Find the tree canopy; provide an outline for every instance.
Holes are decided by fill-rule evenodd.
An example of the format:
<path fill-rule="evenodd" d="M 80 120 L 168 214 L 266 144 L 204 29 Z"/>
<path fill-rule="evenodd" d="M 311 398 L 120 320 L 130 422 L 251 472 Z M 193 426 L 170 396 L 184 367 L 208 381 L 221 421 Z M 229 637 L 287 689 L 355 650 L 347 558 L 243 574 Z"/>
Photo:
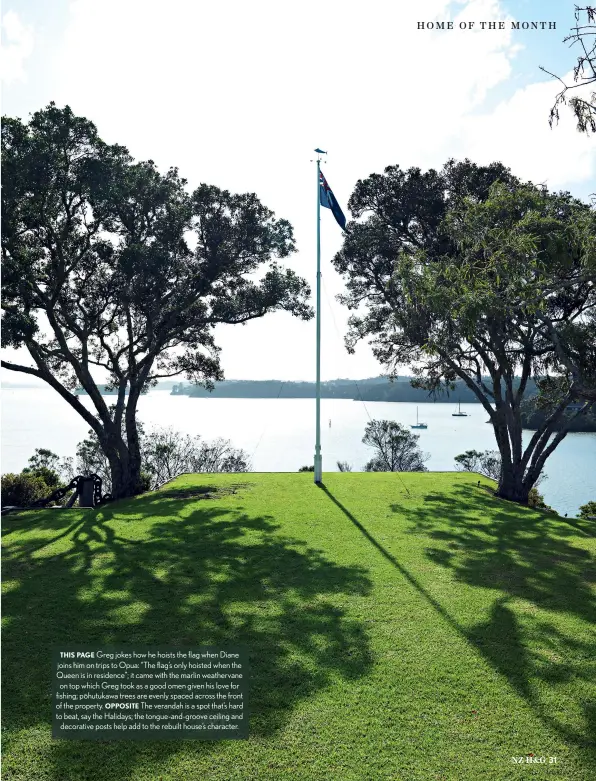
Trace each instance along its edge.
<path fill-rule="evenodd" d="M 369 338 L 377 358 L 392 372 L 409 365 L 418 385 L 434 393 L 450 387 L 458 377 L 473 391 L 485 408 L 492 422 L 503 465 L 499 488 L 500 496 L 525 502 L 548 457 L 567 432 L 572 416 L 565 416 L 566 407 L 576 398 L 585 401 L 576 415 L 584 414 L 596 400 L 596 292 L 595 288 L 596 212 L 567 193 L 550 193 L 544 188 L 521 182 L 499 163 L 484 166 L 450 160 L 440 172 L 390 167 L 357 183 L 348 206 L 357 221 L 351 222 L 342 248 L 333 262 L 345 279 L 348 292 L 340 299 L 356 313 L 351 316 L 347 345 L 351 351 L 359 339 Z M 525 449 L 522 445 L 521 405 L 530 377 L 535 378 L 550 412 Z"/>
<path fill-rule="evenodd" d="M 1 361 L 6 368 L 38 377 L 48 383 L 80 414 L 95 432 L 110 463 L 115 496 L 124 496 L 138 491 L 140 460 L 135 410 L 141 393 L 159 379 L 181 374 L 208 387 L 224 378 L 212 330 L 219 323 L 240 324 L 280 309 L 303 319 L 312 317 L 307 282 L 276 262 L 295 251 L 292 227 L 287 220 L 279 219 L 252 193 L 235 194 L 204 183 L 191 193 L 175 167 L 162 175 L 153 161 L 135 162 L 125 147 L 101 141 L 94 123 L 52 103 L 25 123 L 16 118 L 3 117 L 2 136 L 3 211 L 2 216 L 3 298 L 2 347 L 26 347 L 31 362 Z M 97 370 L 104 371 L 117 394 L 115 405 L 107 406 L 95 379 Z M 95 409 L 91 412 L 73 391 L 77 385 L 86 391 Z"/>
<path fill-rule="evenodd" d="M 364 471 L 370 472 L 387 471 L 427 471 L 424 464 L 430 456 L 421 451 L 418 444 L 419 436 L 411 433 L 407 428 L 392 420 L 371 420 L 366 425 L 365 432 L 362 442 L 374 449 L 375 455 L 364 467 Z"/>

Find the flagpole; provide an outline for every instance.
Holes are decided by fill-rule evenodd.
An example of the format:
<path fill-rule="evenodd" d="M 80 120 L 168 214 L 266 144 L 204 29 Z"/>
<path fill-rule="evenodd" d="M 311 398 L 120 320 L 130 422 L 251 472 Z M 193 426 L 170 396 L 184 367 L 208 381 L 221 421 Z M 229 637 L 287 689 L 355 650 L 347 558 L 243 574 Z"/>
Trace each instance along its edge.
<path fill-rule="evenodd" d="M 318 485 L 322 483 L 322 460 L 320 436 L 320 369 L 321 325 L 321 280 L 320 257 L 320 156 L 322 150 L 317 149 L 318 156 L 316 161 L 317 175 L 317 267 L 316 290 L 316 435 L 314 465 L 314 482 Z"/>

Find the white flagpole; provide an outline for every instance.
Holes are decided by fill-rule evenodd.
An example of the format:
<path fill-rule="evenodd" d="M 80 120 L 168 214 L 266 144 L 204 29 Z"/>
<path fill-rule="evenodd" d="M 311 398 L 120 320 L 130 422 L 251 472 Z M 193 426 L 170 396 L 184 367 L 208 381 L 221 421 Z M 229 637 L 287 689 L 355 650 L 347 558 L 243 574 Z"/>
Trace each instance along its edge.
<path fill-rule="evenodd" d="M 320 255 L 320 155 L 326 153 L 319 149 L 315 149 L 318 155 L 316 163 L 317 173 L 317 268 L 316 291 L 316 435 L 314 465 L 314 480 L 315 484 L 322 484 L 322 460 L 320 436 L 320 358 L 321 336 L 321 280 Z"/>

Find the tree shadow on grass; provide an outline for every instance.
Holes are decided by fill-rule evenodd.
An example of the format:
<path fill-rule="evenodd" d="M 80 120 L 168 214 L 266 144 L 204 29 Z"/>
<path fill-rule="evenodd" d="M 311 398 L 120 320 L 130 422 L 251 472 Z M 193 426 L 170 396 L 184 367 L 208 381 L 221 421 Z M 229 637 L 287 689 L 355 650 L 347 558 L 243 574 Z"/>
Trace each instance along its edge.
<path fill-rule="evenodd" d="M 403 513 L 412 525 L 411 531 L 440 541 L 446 546 L 427 549 L 429 558 L 440 565 L 451 568 L 458 578 L 471 585 L 500 590 L 504 594 L 493 603 L 488 620 L 469 626 L 458 620 L 378 541 L 326 487 L 321 486 L 326 495 L 455 631 L 469 642 L 510 684 L 547 726 L 579 749 L 589 767 L 596 771 L 596 704 L 587 702 L 583 707 L 585 726 L 581 731 L 568 722 L 564 696 L 548 705 L 537 680 L 553 686 L 575 679 L 593 685 L 596 654 L 596 633 L 591 642 L 574 638 L 551 624 L 529 614 L 524 616 L 523 625 L 509 603 L 517 597 L 535 603 L 546 609 L 571 614 L 593 624 L 596 618 L 594 595 L 588 584 L 596 579 L 593 560 L 588 552 L 571 544 L 567 539 L 578 534 L 550 515 L 516 507 L 504 508 L 472 486 L 455 486 L 452 490 L 460 493 L 461 499 L 431 494 L 429 508 L 392 506 L 393 511 Z M 484 515 L 480 521 L 469 508 L 474 506 Z M 572 711 L 576 703 L 568 702 L 568 709 Z"/>
<path fill-rule="evenodd" d="M 167 485 L 155 492 L 148 493 L 142 497 L 145 502 L 161 504 L 165 499 L 215 499 L 230 495 L 236 495 L 244 489 L 253 487 L 255 483 L 245 482 L 237 483 L 215 484 L 203 485 L 184 485 L 179 487 Z"/>
<path fill-rule="evenodd" d="M 224 508 L 212 502 L 164 499 L 163 505 L 154 496 L 147 502 L 142 497 L 129 505 L 130 513 L 138 517 L 151 513 L 138 540 L 132 523 L 124 524 L 127 510 L 112 504 L 87 515 L 72 528 L 72 545 L 55 555 L 33 555 L 31 549 L 22 547 L 14 563 L 7 559 L 4 576 L 17 582 L 4 599 L 3 666 L 3 722 L 11 731 L 51 722 L 51 653 L 53 646 L 127 644 L 195 646 L 230 646 L 243 644 L 249 647 L 250 678 L 249 702 L 251 738 L 269 736 L 284 726 L 297 703 L 340 677 L 350 681 L 366 674 L 373 662 L 367 635 L 360 623 L 349 619 L 333 602 L 334 594 L 368 594 L 372 585 L 363 567 L 338 566 L 300 540 L 281 535 L 273 518 L 248 516 L 241 508 Z M 104 780 L 130 777 L 135 767 L 150 761 L 151 773 L 179 751 L 198 756 L 218 749 L 212 741 L 98 742 L 57 740 L 48 747 L 47 760 L 57 781 Z"/>
<path fill-rule="evenodd" d="M 40 510 L 15 514 L 9 517 L 10 523 L 3 522 L 2 535 L 2 546 L 4 554 L 10 556 L 12 560 L 26 559 L 36 552 L 68 536 L 79 526 L 83 523 L 85 517 L 94 515 L 94 511 L 89 509 L 71 509 L 67 510 Z M 41 533 L 39 536 L 34 537 L 29 533 L 24 541 L 17 534 L 30 531 L 32 528 Z M 58 532 L 53 536 L 49 536 L 48 532 Z M 16 533 L 16 537 L 9 538 Z"/>
<path fill-rule="evenodd" d="M 596 562 L 590 552 L 572 542 L 590 534 L 586 530 L 568 524 L 565 519 L 498 500 L 486 495 L 473 485 L 454 485 L 453 496 L 434 497 L 430 506 L 409 508 L 406 516 L 412 533 L 422 533 L 438 544 L 427 548 L 427 555 L 435 562 L 452 570 L 458 580 L 474 586 L 499 589 L 509 596 L 528 600 L 542 608 L 575 615 L 590 623 L 596 623 L 596 598 L 592 585 L 596 580 Z"/>

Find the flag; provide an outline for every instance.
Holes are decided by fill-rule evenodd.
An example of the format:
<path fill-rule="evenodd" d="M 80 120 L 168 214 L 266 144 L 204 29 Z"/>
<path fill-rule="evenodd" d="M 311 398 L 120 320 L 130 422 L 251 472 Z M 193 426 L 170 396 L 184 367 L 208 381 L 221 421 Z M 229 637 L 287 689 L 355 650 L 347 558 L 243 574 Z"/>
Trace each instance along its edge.
<path fill-rule="evenodd" d="M 320 172 L 320 205 L 327 208 L 331 209 L 337 222 L 344 231 L 346 224 L 346 219 L 338 203 L 325 178 L 322 172 Z"/>

